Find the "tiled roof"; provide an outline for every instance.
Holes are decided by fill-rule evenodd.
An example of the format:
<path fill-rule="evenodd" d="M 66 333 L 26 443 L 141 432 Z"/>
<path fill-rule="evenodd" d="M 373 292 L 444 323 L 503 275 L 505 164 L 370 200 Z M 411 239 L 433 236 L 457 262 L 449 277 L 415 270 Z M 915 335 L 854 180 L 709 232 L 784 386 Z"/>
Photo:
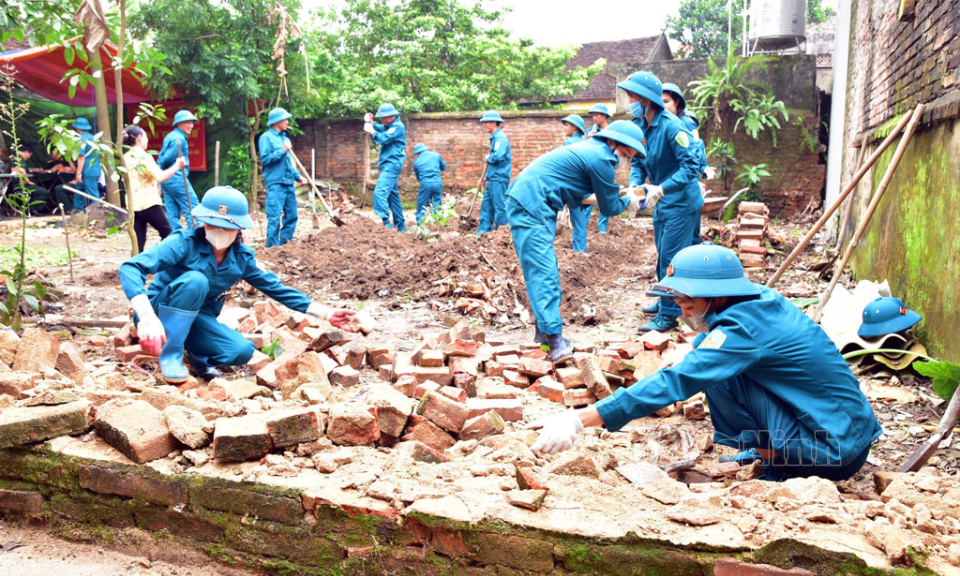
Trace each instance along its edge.
<path fill-rule="evenodd" d="M 603 58 L 608 63 L 644 62 L 650 59 L 656 49 L 661 38 L 666 42 L 666 38 L 662 34 L 655 36 L 615 41 L 596 42 L 583 44 L 577 54 L 567 62 L 567 68 L 571 69 L 577 66 L 587 67 L 597 60 Z M 601 72 L 594 77 L 588 87 L 569 97 L 568 100 L 609 100 L 614 98 L 616 90 L 616 78 Z"/>

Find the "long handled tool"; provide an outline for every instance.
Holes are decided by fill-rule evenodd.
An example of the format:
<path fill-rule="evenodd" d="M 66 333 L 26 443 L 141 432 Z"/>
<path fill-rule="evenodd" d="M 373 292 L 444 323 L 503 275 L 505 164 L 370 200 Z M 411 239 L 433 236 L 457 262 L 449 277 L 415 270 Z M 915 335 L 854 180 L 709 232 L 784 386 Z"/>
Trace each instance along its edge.
<path fill-rule="evenodd" d="M 360 210 L 364 207 L 367 187 L 370 175 L 370 146 L 366 139 L 365 135 L 362 139 L 363 143 L 363 162 L 364 166 L 363 183 L 362 193 L 359 205 Z"/>
<path fill-rule="evenodd" d="M 488 164 L 485 164 L 484 169 L 478 182 L 477 192 L 476 193 L 466 216 L 466 219 L 469 220 L 471 216 L 478 198 L 480 197 L 482 192 L 485 192 L 485 186 L 487 185 L 483 184 L 488 168 Z"/>
<path fill-rule="evenodd" d="M 339 227 L 345 225 L 345 222 L 341 219 L 339 217 L 327 203 L 325 199 L 321 193 L 312 177 L 308 174 L 303 166 L 291 149 L 288 153 L 295 165 L 303 176 L 308 180 L 312 188 L 313 193 L 316 195 L 327 212 L 334 224 Z"/>
<path fill-rule="evenodd" d="M 190 192 L 185 169 L 181 168 L 180 171 L 184 186 L 184 192 L 188 206 L 189 215 L 195 229 L 197 226 L 196 221 L 192 213 L 192 202 L 190 196 Z M 178 152 L 178 157 L 182 157 L 182 151 L 179 140 L 176 141 Z"/>
<path fill-rule="evenodd" d="M 64 207 L 62 203 L 58 204 L 61 214 L 64 232 L 69 266 L 69 275 L 71 284 L 75 283 L 72 261 L 72 253 L 70 248 L 68 227 Z"/>
<path fill-rule="evenodd" d="M 955 391 L 941 420 L 936 430 L 931 436 L 907 461 L 900 470 L 902 472 L 914 472 L 920 469 L 929 459 L 937 449 L 946 436 L 950 434 L 960 419 L 960 391 Z"/>
<path fill-rule="evenodd" d="M 311 194 L 310 196 L 311 200 L 312 218 L 311 224 L 312 230 L 316 231 L 319 227 L 319 222 L 317 212 L 315 195 Z M 316 157 L 315 148 L 311 150 L 311 170 L 310 175 L 313 180 L 315 180 L 316 170 Z"/>
<path fill-rule="evenodd" d="M 115 210 L 119 212 L 124 214 L 128 214 L 127 210 L 96 197 L 92 196 L 80 191 L 73 187 L 68 185 L 64 185 L 64 189 L 80 195 L 91 200 L 98 202 Z"/>
<path fill-rule="evenodd" d="M 905 115 L 872 155 L 860 168 L 843 191 L 830 207 L 826 209 L 821 217 L 807 234 L 787 257 L 766 284 L 770 288 L 774 287 L 785 271 L 797 257 L 845 200 L 855 189 L 860 180 L 886 149 L 893 142 L 910 120 L 911 115 Z"/>
<path fill-rule="evenodd" d="M 835 269 L 832 280 L 824 293 L 818 306 L 812 316 L 813 322 L 818 322 L 827 303 L 843 271 L 864 233 L 875 211 L 887 188 L 908 144 L 912 137 L 923 113 L 925 105 L 921 103 L 916 108 L 887 168 L 870 204 L 862 218 L 853 238 L 848 246 L 841 260 Z"/>

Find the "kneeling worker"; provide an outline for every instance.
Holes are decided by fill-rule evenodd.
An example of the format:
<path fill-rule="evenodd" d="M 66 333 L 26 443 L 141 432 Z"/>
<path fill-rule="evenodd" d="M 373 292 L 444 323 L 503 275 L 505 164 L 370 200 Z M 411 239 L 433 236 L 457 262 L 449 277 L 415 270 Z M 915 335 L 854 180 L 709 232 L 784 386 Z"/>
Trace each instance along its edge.
<path fill-rule="evenodd" d="M 571 448 L 583 426 L 602 426 L 614 432 L 633 419 L 648 416 L 659 409 L 703 391 L 709 404 L 715 443 L 734 447 L 741 452 L 731 460 L 742 462 L 763 461 L 763 479 L 776 480 L 800 476 L 817 476 L 838 481 L 853 476 L 866 461 L 872 442 L 881 434 L 880 426 L 853 373 L 825 332 L 779 293 L 748 281 L 735 252 L 710 243 L 683 248 L 673 259 L 667 272 L 650 294 L 670 298 L 682 309 L 684 322 L 700 334 L 694 341 L 694 349 L 681 359 L 667 360 L 658 372 L 627 388 L 622 388 L 588 408 L 556 414 L 545 419 L 540 437 L 531 449 L 551 453 Z"/>
<path fill-rule="evenodd" d="M 564 206 L 579 207 L 585 199 L 594 193 L 601 214 L 616 215 L 628 208 L 635 210 L 644 198 L 631 191 L 622 199 L 619 194 L 619 187 L 614 181 L 615 169 L 620 157 L 628 158 L 645 155 L 642 129 L 627 121 L 617 121 L 590 140 L 555 149 L 536 159 L 519 174 L 507 190 L 506 211 L 515 248 L 520 262 L 530 304 L 537 321 L 535 341 L 550 347 L 552 361 L 557 365 L 569 362 L 572 358 L 571 343 L 562 336 L 563 323 L 559 311 L 561 296 L 558 265 L 554 244 L 557 216 Z"/>
<path fill-rule="evenodd" d="M 413 151 L 414 157 L 413 168 L 420 185 L 417 198 L 416 215 L 416 221 L 419 226 L 426 214 L 427 206 L 432 204 L 431 212 L 435 213 L 441 208 L 442 194 L 442 173 L 447 167 L 442 157 L 439 153 L 430 150 L 426 144 L 417 143 Z"/>
<path fill-rule="evenodd" d="M 351 310 L 332 309 L 315 302 L 298 290 L 283 285 L 275 275 L 259 267 L 252 249 L 243 244 L 239 231 L 252 226 L 245 196 L 230 186 L 211 188 L 191 213 L 203 226 L 177 231 L 149 249 L 122 264 L 119 271 L 122 287 L 137 316 L 141 348 L 148 354 L 158 355 L 161 371 L 165 380 L 172 383 L 183 382 L 188 378 L 188 370 L 183 361 L 185 356 L 199 378 L 211 379 L 220 375 L 214 366 L 246 364 L 253 353 L 255 347 L 238 332 L 218 322 L 217 317 L 223 306 L 221 299 L 239 280 L 244 280 L 268 296 L 290 308 L 329 321 L 334 327 L 351 330 Z M 145 280 L 149 274 L 156 274 L 146 289 Z"/>

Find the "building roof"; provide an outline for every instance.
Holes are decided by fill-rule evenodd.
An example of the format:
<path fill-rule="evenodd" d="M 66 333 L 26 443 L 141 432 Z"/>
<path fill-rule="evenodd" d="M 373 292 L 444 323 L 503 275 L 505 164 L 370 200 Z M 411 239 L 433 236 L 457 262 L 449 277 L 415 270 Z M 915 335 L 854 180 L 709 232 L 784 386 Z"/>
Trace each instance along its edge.
<path fill-rule="evenodd" d="M 567 69 L 572 69 L 578 66 L 587 67 L 600 58 L 605 59 L 608 64 L 617 63 L 648 62 L 653 60 L 660 50 L 666 50 L 667 60 L 671 55 L 666 36 L 662 33 L 655 36 L 614 41 L 595 42 L 583 44 L 577 54 L 567 62 Z M 616 87 L 616 78 L 602 72 L 594 77 L 588 87 L 571 96 L 565 100 L 610 100 L 615 97 Z"/>

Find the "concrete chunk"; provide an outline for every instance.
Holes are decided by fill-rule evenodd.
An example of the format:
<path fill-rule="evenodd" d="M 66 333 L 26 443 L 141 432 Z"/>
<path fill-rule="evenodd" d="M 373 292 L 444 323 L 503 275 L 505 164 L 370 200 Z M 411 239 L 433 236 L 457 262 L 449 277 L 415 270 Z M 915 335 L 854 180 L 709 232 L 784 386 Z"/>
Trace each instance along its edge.
<path fill-rule="evenodd" d="M 91 405 L 86 399 L 53 406 L 40 406 L 6 409 L 0 412 L 0 448 L 29 444 L 65 435 L 76 435 L 89 430 L 88 415 Z"/>
<path fill-rule="evenodd" d="M 223 461 L 241 461 L 257 459 L 261 458 L 272 450 L 272 442 L 265 422 L 258 416 L 244 416 L 233 418 L 220 418 L 216 420 L 213 445 L 215 459 Z"/>
<path fill-rule="evenodd" d="M 163 414 L 150 404 L 142 400 L 122 400 L 118 399 L 106 403 L 97 410 L 95 425 L 98 433 L 106 442 L 133 461 L 141 464 L 165 457 L 180 446 L 175 437 L 171 434 Z"/>

